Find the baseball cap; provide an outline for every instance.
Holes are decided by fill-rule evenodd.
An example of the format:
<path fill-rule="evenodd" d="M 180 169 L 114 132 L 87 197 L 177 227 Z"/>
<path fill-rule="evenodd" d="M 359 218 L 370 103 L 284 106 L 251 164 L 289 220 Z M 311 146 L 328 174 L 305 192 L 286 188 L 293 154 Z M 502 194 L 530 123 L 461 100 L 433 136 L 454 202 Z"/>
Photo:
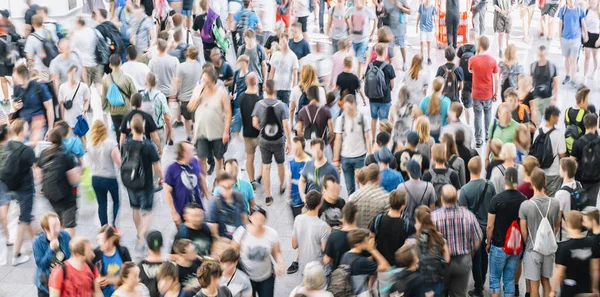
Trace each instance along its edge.
<path fill-rule="evenodd" d="M 416 132 L 412 131 L 410 131 L 407 135 L 407 142 L 414 146 L 415 146 L 418 144 L 419 140 L 419 136 Z"/>
<path fill-rule="evenodd" d="M 518 171 L 517 169 L 513 167 L 510 167 L 506 169 L 505 174 L 505 185 L 515 188 L 517 187 L 519 182 L 518 179 Z"/>
<path fill-rule="evenodd" d="M 163 238 L 161 232 L 156 230 L 154 230 L 147 233 L 146 238 L 148 248 L 153 251 L 158 250 L 162 247 L 163 242 Z"/>
<path fill-rule="evenodd" d="M 411 178 L 417 179 L 421 178 L 422 173 L 421 170 L 420 164 L 415 160 L 411 159 L 406 163 L 406 167 L 409 174 Z"/>
<path fill-rule="evenodd" d="M 378 162 L 389 164 L 394 160 L 394 157 L 390 150 L 386 147 L 383 147 L 378 151 L 374 153 L 374 159 Z"/>

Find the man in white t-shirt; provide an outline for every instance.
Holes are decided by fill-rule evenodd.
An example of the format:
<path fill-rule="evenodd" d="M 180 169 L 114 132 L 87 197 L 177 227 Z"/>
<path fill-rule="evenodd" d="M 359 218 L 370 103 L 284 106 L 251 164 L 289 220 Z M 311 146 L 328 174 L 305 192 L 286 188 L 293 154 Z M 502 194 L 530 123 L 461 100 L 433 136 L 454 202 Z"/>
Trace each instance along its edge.
<path fill-rule="evenodd" d="M 294 52 L 291 51 L 288 44 L 289 38 L 286 34 L 281 34 L 279 46 L 281 50 L 274 52 L 270 60 L 271 68 L 268 78 L 274 80 L 275 84 L 275 88 L 277 91 L 277 99 L 285 103 L 289 106 L 289 99 L 292 87 L 296 85 L 297 81 L 299 65 L 298 60 Z"/>
<path fill-rule="evenodd" d="M 260 43 L 264 44 L 269 37 L 275 34 L 275 30 L 276 16 L 275 17 L 276 12 L 274 8 L 278 5 L 275 0 L 254 0 L 253 5 L 254 9 L 258 15 L 259 19 L 262 24 L 262 31 L 261 35 L 262 39 Z"/>
<path fill-rule="evenodd" d="M 83 78 L 85 83 L 90 87 L 94 82 L 99 94 L 101 93 L 102 79 L 104 72 L 104 65 L 99 65 L 96 60 L 95 52 L 98 32 L 92 28 L 86 26 L 86 20 L 82 17 L 78 17 L 75 24 L 75 29 L 71 37 L 71 48 L 79 57 L 83 66 L 86 70 L 86 74 Z M 97 37 L 93 39 L 91 36 Z"/>
<path fill-rule="evenodd" d="M 139 91 L 143 91 L 145 88 L 145 82 L 146 76 L 150 71 L 149 67 L 145 64 L 137 61 L 137 56 L 138 54 L 135 46 L 132 45 L 127 48 L 127 60 L 121 67 L 122 72 L 127 75 L 131 78 L 138 92 Z"/>
<path fill-rule="evenodd" d="M 77 70 L 77 66 L 71 66 L 68 70 L 68 78 L 66 82 L 60 85 L 59 90 L 58 97 L 60 104 L 60 108 L 61 116 L 70 128 L 74 128 L 78 120 L 78 116 L 82 116 L 84 119 L 90 103 L 90 90 L 86 84 L 81 82 Z"/>
<path fill-rule="evenodd" d="M 564 134 L 561 130 L 556 129 L 555 125 L 557 124 L 559 120 L 560 110 L 555 106 L 549 106 L 545 111 L 544 117 L 545 125 L 536 130 L 533 139 L 533 143 L 535 144 L 536 139 L 540 134 L 540 129 L 544 134 L 548 133 L 551 129 L 555 129 L 549 134 L 552 146 L 552 155 L 554 158 L 553 162 L 548 168 L 543 168 L 543 161 L 540 159 L 540 166 L 544 171 L 546 175 L 546 192 L 548 197 L 554 197 L 555 193 L 561 188 L 562 180 L 559 174 L 560 168 L 560 159 L 566 157 L 566 144 Z"/>

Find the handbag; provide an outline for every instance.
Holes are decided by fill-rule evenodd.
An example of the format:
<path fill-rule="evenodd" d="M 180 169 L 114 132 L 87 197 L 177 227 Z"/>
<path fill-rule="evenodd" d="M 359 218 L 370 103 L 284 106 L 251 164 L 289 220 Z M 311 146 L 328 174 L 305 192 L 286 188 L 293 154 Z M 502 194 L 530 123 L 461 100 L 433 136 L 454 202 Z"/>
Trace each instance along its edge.
<path fill-rule="evenodd" d="M 75 91 L 71 99 L 72 100 L 67 100 L 63 102 L 63 104 L 64 108 L 68 110 L 72 108 L 73 104 L 73 101 L 75 97 L 76 96 L 80 86 L 81 82 L 79 82 Z"/>
<path fill-rule="evenodd" d="M 86 119 L 81 115 L 80 114 L 77 118 L 77 121 L 73 131 L 74 134 L 80 137 L 82 137 L 87 134 L 87 133 L 89 130 L 89 125 Z"/>

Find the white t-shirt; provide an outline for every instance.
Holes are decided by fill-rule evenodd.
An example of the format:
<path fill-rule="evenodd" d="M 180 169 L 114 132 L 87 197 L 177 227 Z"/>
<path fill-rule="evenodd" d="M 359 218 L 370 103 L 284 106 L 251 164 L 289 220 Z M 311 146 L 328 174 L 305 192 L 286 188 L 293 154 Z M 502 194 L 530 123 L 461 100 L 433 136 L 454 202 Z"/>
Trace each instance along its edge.
<path fill-rule="evenodd" d="M 309 7 L 310 3 L 311 0 L 299 0 L 295 1 L 295 12 L 297 17 L 301 17 L 308 16 L 310 13 Z"/>
<path fill-rule="evenodd" d="M 552 155 L 554 156 L 554 160 L 552 164 L 549 168 L 545 169 L 544 170 L 547 176 L 559 176 L 559 171 L 560 167 L 559 162 L 559 154 L 566 154 L 566 146 L 564 134 L 561 130 L 555 129 L 550 135 L 552 146 Z M 545 126 L 541 126 L 543 133 L 547 133 L 550 129 Z M 539 134 L 539 129 L 536 129 L 532 144 Z"/>
<path fill-rule="evenodd" d="M 220 280 L 220 286 L 226 286 L 230 290 L 233 297 L 246 297 L 252 294 L 252 290 L 251 283 L 246 273 L 236 268 L 235 274 L 231 277 L 226 279 L 223 275 Z"/>
<path fill-rule="evenodd" d="M 303 214 L 296 217 L 293 226 L 293 232 L 292 236 L 296 238 L 298 242 L 299 261 L 299 270 L 303 271 L 306 264 L 313 261 L 321 262 L 322 258 L 322 243 L 326 243 L 330 233 L 330 228 L 328 224 L 320 218 L 316 216 L 310 216 L 306 214 Z"/>
<path fill-rule="evenodd" d="M 298 111 L 299 104 L 299 100 L 302 94 L 302 91 L 301 91 L 299 86 L 294 86 L 291 91 L 290 94 L 290 102 L 295 102 L 296 106 L 296 111 Z M 319 101 L 320 105 L 325 105 L 326 103 L 326 95 L 325 91 L 323 87 L 319 87 Z"/>
<path fill-rule="evenodd" d="M 573 181 L 569 183 L 564 183 L 561 185 L 561 190 L 558 190 L 555 194 L 555 198 L 559 201 L 560 209 L 562 213 L 565 219 L 568 213 L 571 209 L 571 201 L 570 194 L 567 190 L 562 190 L 562 187 L 566 186 L 575 189 L 577 181 Z M 564 241 L 568 239 L 568 237 L 565 224 L 565 220 L 561 218 L 560 232 L 557 232 L 557 241 Z"/>
<path fill-rule="evenodd" d="M 273 80 L 274 80 L 276 90 L 292 90 L 292 84 L 293 70 L 297 71 L 299 69 L 299 65 L 297 57 L 290 49 L 285 54 L 280 51 L 275 52 L 272 56 L 270 62 L 271 66 L 274 67 L 275 71 Z"/>
<path fill-rule="evenodd" d="M 71 46 L 74 52 L 78 54 L 84 67 L 93 67 L 97 65 L 95 57 L 95 53 L 97 38 L 92 38 L 91 36 L 96 36 L 96 30 L 89 27 L 85 27 L 81 29 L 74 32 L 71 38 Z"/>
<path fill-rule="evenodd" d="M 593 33 L 597 34 L 600 33 L 600 20 L 599 15 L 597 10 L 589 9 L 585 18 L 588 33 Z"/>
<path fill-rule="evenodd" d="M 348 158 L 354 158 L 362 156 L 366 154 L 367 150 L 364 133 L 371 131 L 370 118 L 358 111 L 358 114 L 353 120 L 342 114 L 336 120 L 334 130 L 335 134 L 341 134 L 343 133 L 341 153 L 341 157 Z M 344 126 L 342 132 L 342 120 L 345 120 Z M 362 124 L 360 118 L 362 116 Z M 362 129 L 360 129 L 361 123 L 362 125 Z"/>
<path fill-rule="evenodd" d="M 268 32 L 274 32 L 274 27 L 276 22 L 276 18 L 275 13 L 276 12 L 275 8 L 277 5 L 274 0 L 255 0 L 253 3 L 254 9 L 259 15 L 262 11 L 262 17 L 260 18 L 261 24 L 262 22 L 263 31 Z"/>
<path fill-rule="evenodd" d="M 404 78 L 404 82 L 409 91 L 410 97 L 410 102 L 415 105 L 418 105 L 426 95 L 425 96 L 424 90 L 426 90 L 429 84 L 428 80 L 427 75 L 424 70 L 420 71 L 416 80 L 412 79 L 407 73 Z"/>
<path fill-rule="evenodd" d="M 279 243 L 279 237 L 276 231 L 270 227 L 265 226 L 264 234 L 260 237 L 256 237 L 246 230 L 244 226 L 239 226 L 233 235 L 233 240 L 240 244 L 240 259 L 246 271 L 248 271 L 248 277 L 253 281 L 259 282 L 268 279 L 273 273 L 273 268 L 271 260 L 271 255 L 273 246 Z"/>
<path fill-rule="evenodd" d="M 60 85 L 59 90 L 58 98 L 61 105 L 66 101 L 73 100 L 72 108 L 68 109 L 64 108 L 64 118 L 65 122 L 70 126 L 68 127 L 74 128 L 77 122 L 77 116 L 81 115 L 83 111 L 84 100 L 90 100 L 90 90 L 85 83 L 81 82 L 72 87 L 67 82 Z M 77 88 L 79 84 L 79 89 L 77 90 Z M 76 89 L 77 93 L 75 93 Z"/>
<path fill-rule="evenodd" d="M 145 90 L 145 80 L 147 75 L 150 71 L 149 67 L 145 64 L 140 62 L 134 61 L 128 61 L 121 66 L 121 71 L 125 74 L 129 76 L 132 80 L 137 90 Z"/>

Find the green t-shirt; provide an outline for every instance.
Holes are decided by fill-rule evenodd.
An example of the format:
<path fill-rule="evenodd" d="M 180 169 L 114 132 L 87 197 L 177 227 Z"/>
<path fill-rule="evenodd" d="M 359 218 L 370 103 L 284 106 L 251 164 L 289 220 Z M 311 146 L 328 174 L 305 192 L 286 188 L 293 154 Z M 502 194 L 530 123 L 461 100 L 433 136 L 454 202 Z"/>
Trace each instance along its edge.
<path fill-rule="evenodd" d="M 504 143 L 513 142 L 516 130 L 518 124 L 515 120 L 511 119 L 510 123 L 505 127 L 501 127 L 499 120 L 495 119 L 490 123 L 489 132 L 489 139 L 500 139 Z"/>

